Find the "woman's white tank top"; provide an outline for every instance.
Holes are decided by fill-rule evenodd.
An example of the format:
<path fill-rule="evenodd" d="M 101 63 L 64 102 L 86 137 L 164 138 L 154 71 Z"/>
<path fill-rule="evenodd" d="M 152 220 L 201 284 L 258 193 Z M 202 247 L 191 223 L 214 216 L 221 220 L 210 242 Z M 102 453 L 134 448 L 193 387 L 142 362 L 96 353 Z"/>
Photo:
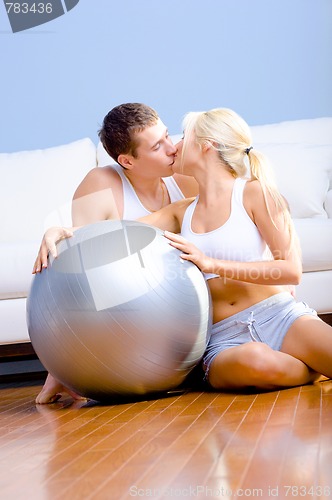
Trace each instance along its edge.
<path fill-rule="evenodd" d="M 257 227 L 249 216 L 243 204 L 243 190 L 248 179 L 236 178 L 234 184 L 231 200 L 231 212 L 229 218 L 223 225 L 216 229 L 206 233 L 195 233 L 192 229 L 192 219 L 199 197 L 197 196 L 193 202 L 189 205 L 185 212 L 182 224 L 181 235 L 193 244 L 209 257 L 224 260 L 248 262 L 267 260 L 271 254 Z M 205 279 L 209 279 L 220 276 L 214 274 L 205 274 Z"/>

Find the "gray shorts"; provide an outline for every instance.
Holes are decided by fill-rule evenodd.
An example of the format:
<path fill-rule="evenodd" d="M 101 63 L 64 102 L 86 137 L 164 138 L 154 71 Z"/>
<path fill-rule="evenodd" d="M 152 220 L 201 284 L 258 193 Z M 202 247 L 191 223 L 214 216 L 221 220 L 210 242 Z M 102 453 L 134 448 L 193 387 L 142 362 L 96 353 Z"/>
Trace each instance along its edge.
<path fill-rule="evenodd" d="M 284 338 L 288 330 L 294 321 L 301 316 L 306 315 L 313 315 L 317 316 L 317 312 L 309 307 L 306 303 L 296 301 L 289 292 L 283 292 L 272 296 L 252 306 L 213 325 L 209 342 L 203 358 L 203 368 L 205 372 L 205 380 L 207 380 L 209 368 L 215 356 L 226 349 L 244 344 L 253 341 L 265 343 L 275 350 L 280 350 Z"/>

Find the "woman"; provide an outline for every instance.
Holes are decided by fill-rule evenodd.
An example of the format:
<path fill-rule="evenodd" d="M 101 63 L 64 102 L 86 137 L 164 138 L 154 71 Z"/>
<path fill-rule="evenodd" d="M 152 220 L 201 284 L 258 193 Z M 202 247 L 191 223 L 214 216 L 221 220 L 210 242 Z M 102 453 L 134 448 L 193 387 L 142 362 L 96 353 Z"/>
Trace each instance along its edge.
<path fill-rule="evenodd" d="M 298 284 L 301 277 L 301 256 L 287 205 L 276 189 L 265 158 L 252 148 L 249 126 L 237 115 L 228 109 L 217 109 L 204 113 L 191 113 L 186 117 L 184 144 L 178 145 L 178 156 L 173 168 L 195 177 L 199 184 L 199 196 L 187 208 L 174 212 L 177 224 L 181 224 L 181 236 L 166 233 L 172 244 L 182 252 L 182 258 L 193 262 L 204 272 L 210 288 L 213 302 L 213 328 L 210 342 L 204 357 L 203 364 L 208 382 L 216 389 L 247 387 L 251 385 L 262 388 L 284 387 L 307 383 L 321 374 L 332 377 L 332 328 L 318 318 L 316 313 L 305 304 L 296 302 L 284 285 Z M 248 164 L 249 181 L 246 177 Z M 175 233 L 180 227 L 174 225 Z M 169 208 L 176 211 L 176 206 Z"/>
<path fill-rule="evenodd" d="M 296 303 L 287 286 L 299 284 L 302 272 L 299 248 L 286 202 L 276 189 L 266 159 L 252 148 L 249 126 L 236 113 L 227 109 L 215 109 L 207 112 L 188 114 L 185 120 L 185 138 L 177 145 L 178 151 L 173 167 L 174 171 L 193 176 L 199 184 L 199 194 L 196 199 L 182 200 L 139 220 L 164 229 L 170 244 L 181 251 L 181 258 L 194 262 L 205 275 L 210 289 L 213 305 L 213 324 L 210 341 L 203 359 L 206 380 L 214 389 L 231 389 L 251 386 L 263 389 L 295 386 L 311 382 L 321 375 L 332 377 L 332 328 L 318 318 L 317 314 L 304 303 Z M 54 236 L 58 239 L 69 235 L 61 231 Z"/>

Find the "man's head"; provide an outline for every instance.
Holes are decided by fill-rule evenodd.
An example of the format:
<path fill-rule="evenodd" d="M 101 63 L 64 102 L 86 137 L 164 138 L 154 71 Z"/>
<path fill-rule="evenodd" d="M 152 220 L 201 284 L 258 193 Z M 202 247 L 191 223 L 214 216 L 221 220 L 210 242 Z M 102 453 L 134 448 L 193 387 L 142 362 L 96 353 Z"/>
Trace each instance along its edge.
<path fill-rule="evenodd" d="M 115 107 L 105 116 L 102 127 L 98 134 L 103 145 L 108 154 L 117 162 L 120 154 L 130 154 L 135 158 L 137 155 L 137 148 L 139 144 L 139 140 L 137 134 L 145 129 L 145 128 L 156 124 L 159 118 L 157 112 L 145 104 L 137 103 L 126 103 Z"/>
<path fill-rule="evenodd" d="M 112 109 L 104 118 L 103 125 L 99 132 L 100 139 L 105 149 L 112 158 L 123 167 L 128 170 L 138 172 L 142 175 L 150 177 L 161 176 L 169 176 L 173 174 L 172 167 L 176 150 L 170 138 L 166 127 L 158 116 L 157 112 L 145 104 L 135 103 L 122 104 Z"/>

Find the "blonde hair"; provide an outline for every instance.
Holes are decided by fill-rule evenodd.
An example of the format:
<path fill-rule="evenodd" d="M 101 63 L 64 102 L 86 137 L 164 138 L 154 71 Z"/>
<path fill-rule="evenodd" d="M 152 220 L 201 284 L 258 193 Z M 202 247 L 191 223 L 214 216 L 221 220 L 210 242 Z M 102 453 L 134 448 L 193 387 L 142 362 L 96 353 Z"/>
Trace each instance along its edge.
<path fill-rule="evenodd" d="M 293 235 L 292 222 L 287 203 L 283 197 L 279 192 L 275 182 L 273 171 L 267 159 L 263 154 L 252 148 L 252 141 L 250 129 L 245 120 L 232 110 L 225 108 L 217 108 L 204 112 L 193 112 L 189 113 L 185 116 L 183 124 L 185 132 L 183 151 L 183 158 L 185 154 L 188 139 L 192 133 L 195 140 L 201 147 L 207 143 L 217 151 L 221 160 L 227 165 L 234 177 L 247 177 L 260 182 L 268 212 L 272 222 L 276 226 L 271 213 L 267 196 L 267 192 L 270 195 L 277 210 L 282 210 L 285 223 L 289 230 L 292 239 Z"/>

